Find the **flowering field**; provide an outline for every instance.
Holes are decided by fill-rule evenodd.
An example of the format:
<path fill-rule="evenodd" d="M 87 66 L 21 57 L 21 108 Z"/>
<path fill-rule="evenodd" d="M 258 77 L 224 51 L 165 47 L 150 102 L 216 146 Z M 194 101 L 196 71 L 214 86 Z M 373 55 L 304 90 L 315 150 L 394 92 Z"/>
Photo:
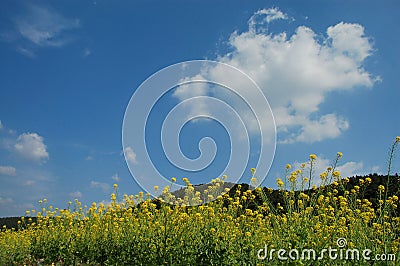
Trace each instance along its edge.
<path fill-rule="evenodd" d="M 359 260 L 337 257 L 334 262 L 327 255 L 321 257 L 319 251 L 330 247 L 338 249 L 338 238 L 345 241 L 344 249 L 370 250 L 369 257 L 376 260 L 375 254 L 383 254 L 392 261 L 375 261 L 374 265 L 399 265 L 392 259 L 400 257 L 400 223 L 398 203 L 399 185 L 400 181 L 397 176 L 390 176 L 390 169 L 395 150 L 400 141 L 398 136 L 391 147 L 388 175 L 382 181 L 370 177 L 354 179 L 342 178 L 336 167 L 343 154 L 339 152 L 332 166 L 318 176 L 313 176 L 312 167 L 318 159 L 314 154 L 310 155 L 308 163 L 301 165 L 300 169 L 292 169 L 292 165 L 286 165 L 286 174 L 277 183 L 279 190 L 257 188 L 249 191 L 248 186 L 238 185 L 224 191 L 224 177 L 213 180 L 207 189 L 200 192 L 186 179 L 185 196 L 178 200 L 168 187 L 162 190 L 162 199 L 151 199 L 142 193 L 135 195 L 119 195 L 118 186 L 114 184 L 115 192 L 111 196 L 111 204 L 107 205 L 94 203 L 90 206 L 85 206 L 77 200 L 66 209 L 59 209 L 52 206 L 44 199 L 40 202 L 42 209 L 38 211 L 28 211 L 19 223 L 19 230 L 3 228 L 0 234 L 0 265 L 270 265 L 276 264 L 299 265 L 371 265 L 361 254 Z M 317 250 L 317 258 L 300 256 L 303 249 Z M 277 257 L 278 249 L 296 249 L 300 254 L 295 252 Z M 206 199 L 214 199 L 209 204 L 189 207 L 191 202 L 200 202 Z M 367 199 L 364 194 L 373 187 L 375 197 Z M 252 169 L 253 178 L 257 178 L 256 169 Z M 34 223 L 29 216 L 38 216 Z M 309 185 L 318 182 L 319 187 Z M 179 203 L 175 205 L 166 202 Z"/>

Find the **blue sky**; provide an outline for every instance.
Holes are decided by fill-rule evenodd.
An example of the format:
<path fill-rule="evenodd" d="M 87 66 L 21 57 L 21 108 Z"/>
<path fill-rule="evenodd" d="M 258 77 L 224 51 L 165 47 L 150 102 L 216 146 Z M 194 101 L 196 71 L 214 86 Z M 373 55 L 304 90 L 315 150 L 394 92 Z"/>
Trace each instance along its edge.
<path fill-rule="evenodd" d="M 0 216 L 22 215 L 26 209 L 37 207 L 37 200 L 45 197 L 54 205 L 65 207 L 68 201 L 78 198 L 88 204 L 94 201 L 108 201 L 113 182 L 119 184 L 121 193 L 133 194 L 142 190 L 132 177 L 124 158 L 122 142 L 122 126 L 126 108 L 136 88 L 151 75 L 167 66 L 188 60 L 207 59 L 228 63 L 245 72 L 259 85 L 271 105 L 277 128 L 277 142 L 275 156 L 271 169 L 263 184 L 275 187 L 275 178 L 283 175 L 285 163 L 296 164 L 307 160 L 309 153 L 318 155 L 318 170 L 322 171 L 340 150 L 345 155 L 339 168 L 344 175 L 386 171 L 388 148 L 400 129 L 400 120 L 397 106 L 400 94 L 398 86 L 400 33 L 399 4 L 395 1 L 278 1 L 167 1 L 2 1 L 0 11 Z M 199 175 L 207 175 L 209 179 L 217 177 L 229 157 L 228 135 L 219 124 L 206 122 L 192 122 L 182 129 L 181 140 L 182 151 L 192 159 L 199 155 L 197 143 L 204 136 L 212 136 L 219 147 L 215 163 Z M 169 108 L 186 98 L 196 96 L 195 90 L 178 89 L 163 97 L 150 117 L 154 120 L 149 127 L 148 146 L 153 159 L 165 176 L 190 177 L 193 173 L 185 173 L 170 166 L 162 152 L 157 131 Z M 127 157 L 140 169 L 140 156 L 131 150 Z M 257 150 L 252 153 L 246 169 L 255 165 Z M 230 95 L 199 91 L 219 97 L 228 102 Z M 186 106 L 188 113 L 198 111 L 200 105 Z M 399 171 L 398 158 L 393 169 Z M 210 108 L 205 104 L 202 113 Z M 242 109 L 233 102 L 238 111 Z"/>

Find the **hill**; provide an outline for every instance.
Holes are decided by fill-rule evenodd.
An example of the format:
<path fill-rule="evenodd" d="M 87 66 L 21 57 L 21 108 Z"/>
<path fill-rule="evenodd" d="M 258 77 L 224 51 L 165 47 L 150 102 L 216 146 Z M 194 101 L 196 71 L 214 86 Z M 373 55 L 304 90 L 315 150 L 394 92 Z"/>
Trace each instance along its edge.
<path fill-rule="evenodd" d="M 364 176 L 355 176 L 348 178 L 348 182 L 343 184 L 344 187 L 338 188 L 338 196 L 343 195 L 344 190 L 350 191 L 360 184 L 360 180 L 364 180 L 368 178 L 372 179 L 372 183 L 364 187 L 362 198 L 367 199 L 372 203 L 374 208 L 376 208 L 379 200 L 378 188 L 381 184 L 386 187 L 388 178 L 387 176 L 379 175 L 377 173 Z M 279 203 L 285 212 L 287 206 L 283 199 L 282 193 L 278 190 L 271 190 L 265 187 L 263 187 L 264 193 L 267 197 L 270 203 L 275 206 Z M 400 179 L 398 174 L 390 176 L 390 180 L 387 192 L 388 197 L 395 195 L 399 196 L 400 186 Z M 249 184 L 239 184 L 225 183 L 224 187 L 230 188 L 229 195 L 233 198 L 238 189 L 242 193 L 249 189 Z M 5 225 L 8 228 L 18 228 L 18 222 L 21 217 L 6 217 L 4 218 L 0 218 L 0 229 Z M 259 197 L 256 197 L 254 201 L 249 204 L 246 208 L 254 209 L 257 206 L 254 204 L 262 204 L 263 200 Z M 194 186 L 195 190 L 202 192 L 207 188 L 207 184 L 202 184 Z M 177 197 L 183 197 L 184 193 L 184 189 L 181 189 L 172 193 Z M 325 187 L 324 191 L 330 191 L 333 189 L 332 184 Z M 395 215 L 400 217 L 400 207 L 399 205 L 395 211 Z M 303 191 L 304 194 L 312 195 L 313 191 L 312 189 Z M 36 222 L 36 217 L 32 217 L 32 222 Z M 160 204 L 159 200 L 155 199 L 156 203 Z M 300 193 L 300 191 L 296 191 L 296 193 Z"/>

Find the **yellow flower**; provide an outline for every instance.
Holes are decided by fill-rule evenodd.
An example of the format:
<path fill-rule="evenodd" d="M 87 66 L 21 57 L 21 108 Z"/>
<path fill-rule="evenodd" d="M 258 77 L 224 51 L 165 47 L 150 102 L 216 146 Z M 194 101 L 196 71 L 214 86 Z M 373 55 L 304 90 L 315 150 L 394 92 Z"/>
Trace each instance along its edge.
<path fill-rule="evenodd" d="M 256 169 L 255 168 L 251 168 L 250 170 L 253 176 L 255 173 Z"/>
<path fill-rule="evenodd" d="M 114 183 L 116 184 L 113 184 L 114 189 L 117 189 L 118 188 L 118 184 Z"/>
<path fill-rule="evenodd" d="M 400 142 L 400 136 L 397 136 L 396 138 L 396 142 Z"/>
<path fill-rule="evenodd" d="M 379 185 L 378 188 L 379 193 L 380 192 L 384 192 L 385 191 L 385 187 L 383 185 Z"/>
<path fill-rule="evenodd" d="M 158 191 L 159 187 L 156 185 L 155 187 L 154 185 L 154 190 L 157 191 Z"/>
<path fill-rule="evenodd" d="M 314 154 L 310 154 L 309 157 L 311 160 L 316 160 L 317 156 Z"/>
<path fill-rule="evenodd" d="M 285 184 L 284 183 L 280 178 L 276 178 L 278 179 L 276 180 L 279 187 L 281 187 Z"/>
<path fill-rule="evenodd" d="M 291 165 L 290 164 L 286 164 L 286 169 L 289 169 L 287 170 L 291 169 Z"/>
<path fill-rule="evenodd" d="M 174 177 L 172 177 L 171 180 L 172 182 L 176 182 L 176 178 Z"/>
<path fill-rule="evenodd" d="M 335 177 L 338 177 L 342 174 L 338 171 L 335 171 L 331 174 Z"/>
<path fill-rule="evenodd" d="M 114 202 L 116 200 L 116 196 L 113 192 L 111 195 L 111 198 Z"/>
<path fill-rule="evenodd" d="M 254 178 L 251 178 L 251 182 L 254 183 L 256 182 L 256 178 L 252 177 Z"/>
<path fill-rule="evenodd" d="M 343 156 L 342 152 L 337 152 L 337 157 L 341 158 Z"/>
<path fill-rule="evenodd" d="M 328 174 L 327 172 L 322 172 L 324 173 L 320 174 L 320 178 L 323 180 L 325 180 Z"/>

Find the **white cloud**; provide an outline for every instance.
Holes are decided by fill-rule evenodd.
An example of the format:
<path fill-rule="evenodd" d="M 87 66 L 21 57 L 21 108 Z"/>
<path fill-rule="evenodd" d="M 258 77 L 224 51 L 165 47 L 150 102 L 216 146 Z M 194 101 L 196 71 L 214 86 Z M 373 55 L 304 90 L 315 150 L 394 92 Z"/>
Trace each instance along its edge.
<path fill-rule="evenodd" d="M 340 53 L 344 53 L 358 62 L 362 62 L 365 58 L 369 56 L 371 52 L 371 47 L 370 40 L 364 36 L 364 29 L 361 25 L 357 24 L 352 24 L 342 22 L 334 26 L 328 27 L 327 34 L 332 42 L 332 48 L 336 50 L 336 52 Z"/>
<path fill-rule="evenodd" d="M 0 196 L 0 213 L 1 213 L 3 217 L 12 216 L 17 216 L 25 213 L 26 210 L 36 209 L 34 205 L 30 203 L 22 203 L 16 202 L 13 198 L 9 197 Z"/>
<path fill-rule="evenodd" d="M 4 198 L 0 196 L 0 206 L 2 205 L 9 206 L 9 205 L 14 203 L 14 200 L 13 199 L 8 197 L 9 198 Z"/>
<path fill-rule="evenodd" d="M 280 141 L 280 143 L 308 142 L 321 141 L 325 139 L 338 137 L 341 133 L 349 128 L 349 122 L 345 119 L 337 116 L 333 114 L 322 115 L 318 120 L 307 120 L 307 118 L 301 118 L 304 122 L 302 129 L 302 132 L 298 134 L 294 133 L 287 137 L 284 141 Z M 300 118 L 298 118 L 296 123 L 300 123 Z"/>
<path fill-rule="evenodd" d="M 0 175 L 2 175 L 15 176 L 16 174 L 16 168 L 15 168 L 11 166 L 0 166 Z"/>
<path fill-rule="evenodd" d="M 116 173 L 110 178 L 113 180 L 118 182 L 119 180 L 120 182 L 120 178 L 118 174 L 118 173 Z"/>
<path fill-rule="evenodd" d="M 366 174 L 366 170 L 365 172 L 364 167 L 363 162 L 348 162 L 344 164 L 337 167 L 337 170 L 340 171 L 342 176 L 345 177 L 349 177 L 357 175 L 362 175 Z"/>
<path fill-rule="evenodd" d="M 30 58 L 35 58 L 36 56 L 36 55 L 32 50 L 25 48 L 21 47 L 17 47 L 17 52 Z"/>
<path fill-rule="evenodd" d="M 363 162 L 357 162 L 351 161 L 343 164 L 339 164 L 334 171 L 340 171 L 342 178 L 349 177 L 360 175 L 365 175 L 369 173 L 369 172 L 364 166 Z M 321 156 L 318 156 L 316 161 L 313 167 L 313 179 L 310 185 L 320 185 L 322 181 L 320 178 L 320 174 L 326 171 L 329 166 L 332 167 L 332 160 L 325 158 Z M 302 163 L 296 162 L 293 165 L 294 169 L 299 169 L 301 164 Z M 307 163 L 308 167 L 303 174 L 308 177 L 309 166 Z"/>
<path fill-rule="evenodd" d="M 128 162 L 133 164 L 137 164 L 138 163 L 136 158 L 136 154 L 132 149 L 131 147 L 126 147 L 124 150 L 125 157 Z"/>
<path fill-rule="evenodd" d="M 24 182 L 24 185 L 27 186 L 31 186 L 35 184 L 37 182 L 33 180 L 28 180 Z"/>
<path fill-rule="evenodd" d="M 371 173 L 373 173 L 382 174 L 380 166 L 375 166 L 371 167 Z"/>
<path fill-rule="evenodd" d="M 49 153 L 47 152 L 47 148 L 43 141 L 43 137 L 35 133 L 23 133 L 18 137 L 16 142 L 14 146 L 15 151 L 21 156 L 33 161 L 40 162 L 45 162 L 49 157 Z"/>
<path fill-rule="evenodd" d="M 101 182 L 93 181 L 91 181 L 90 186 L 92 188 L 98 188 L 102 190 L 103 192 L 107 193 L 109 192 L 111 187 L 110 186 L 109 184 Z"/>
<path fill-rule="evenodd" d="M 16 28 L 20 35 L 34 44 L 41 47 L 60 47 L 69 42 L 71 39 L 64 36 L 64 33 L 69 30 L 79 27 L 80 24 L 78 19 L 70 19 L 66 18 L 52 9 L 38 6 L 29 5 L 26 13 L 15 20 Z"/>
<path fill-rule="evenodd" d="M 371 40 L 364 34 L 364 29 L 361 25 L 342 22 L 327 28 L 326 35 L 316 33 L 309 27 L 299 26 L 293 35 L 289 36 L 284 32 L 276 34 L 254 30 L 255 25 L 264 26 L 259 17 L 264 17 L 264 21 L 270 22 L 276 19 L 287 19 L 287 15 L 275 8 L 268 11 L 258 11 L 249 21 L 249 30 L 240 33 L 234 32 L 230 37 L 229 42 L 232 51 L 219 57 L 219 61 L 230 64 L 242 70 L 255 80 L 264 93 L 270 104 L 275 117 L 278 133 L 278 142 L 285 143 L 306 142 L 311 143 L 337 137 L 349 128 L 350 124 L 348 119 L 335 113 L 333 106 L 331 112 L 321 113 L 320 106 L 332 91 L 350 91 L 360 87 L 371 87 L 379 78 L 373 76 L 364 69 L 364 63 L 366 58 L 372 55 L 373 48 Z M 223 79 L 224 74 L 212 69 L 210 74 Z M 221 93 L 219 97 L 227 99 L 227 96 Z M 194 111 L 198 109 L 197 105 L 193 107 Z M 207 105 L 201 108 L 208 110 Z M 238 110 L 242 115 L 244 110 Z M 180 95 L 186 93 L 181 90 Z"/>
<path fill-rule="evenodd" d="M 77 199 L 82 197 L 82 193 L 80 191 L 77 191 L 69 193 L 69 196 L 73 198 L 76 198 Z"/>
<path fill-rule="evenodd" d="M 278 20 L 287 20 L 288 18 L 287 14 L 283 13 L 282 11 L 275 7 L 274 8 L 264 9 L 259 10 L 253 14 L 254 15 L 250 18 L 248 23 L 249 25 L 250 30 L 255 30 L 255 26 L 258 24 L 264 24 L 265 21 L 268 24 L 273 21 Z"/>

